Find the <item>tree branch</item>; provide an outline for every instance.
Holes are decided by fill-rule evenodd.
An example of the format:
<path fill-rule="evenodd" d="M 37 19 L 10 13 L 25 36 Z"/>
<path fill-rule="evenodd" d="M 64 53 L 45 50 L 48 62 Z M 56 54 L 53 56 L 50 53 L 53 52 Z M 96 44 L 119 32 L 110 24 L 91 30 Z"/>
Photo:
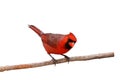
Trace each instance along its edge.
<path fill-rule="evenodd" d="M 48 61 L 47 61 L 35 63 L 22 64 L 14 65 L 4 66 L 0 66 L 0 72 L 11 70 L 23 69 L 28 68 L 40 67 L 44 66 L 51 65 L 53 64 L 52 60 Z M 114 57 L 114 52 L 110 52 L 106 53 L 102 53 L 89 55 L 84 56 L 80 56 L 70 57 L 70 62 L 73 61 L 83 61 L 95 59 L 105 58 L 110 57 Z M 65 58 L 61 58 L 63 59 L 58 59 L 57 62 L 57 64 L 67 62 Z"/>

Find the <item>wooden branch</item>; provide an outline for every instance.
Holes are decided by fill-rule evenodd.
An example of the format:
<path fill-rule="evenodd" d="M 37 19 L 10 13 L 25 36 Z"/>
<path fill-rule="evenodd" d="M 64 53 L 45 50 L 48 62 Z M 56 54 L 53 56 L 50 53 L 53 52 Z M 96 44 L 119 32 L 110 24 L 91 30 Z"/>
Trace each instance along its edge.
<path fill-rule="evenodd" d="M 4 66 L 0 66 L 0 72 L 11 70 L 24 69 L 29 68 L 40 67 L 44 66 L 51 65 L 53 64 L 52 60 L 48 61 L 47 61 L 35 63 L 24 64 L 12 65 Z M 105 58 L 110 57 L 114 57 L 114 52 L 109 52 L 107 53 L 93 54 L 92 55 L 80 56 L 70 57 L 70 62 L 73 61 L 83 61 L 95 59 Z M 67 62 L 65 58 L 61 58 L 63 59 L 58 59 L 57 62 L 57 64 Z"/>

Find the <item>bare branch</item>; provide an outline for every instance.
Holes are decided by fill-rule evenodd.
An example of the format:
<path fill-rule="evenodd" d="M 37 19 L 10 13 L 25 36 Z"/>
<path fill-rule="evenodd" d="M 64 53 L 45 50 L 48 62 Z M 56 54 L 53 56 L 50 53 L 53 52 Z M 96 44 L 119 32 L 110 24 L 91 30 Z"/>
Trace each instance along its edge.
<path fill-rule="evenodd" d="M 44 66 L 51 65 L 53 64 L 52 60 L 48 61 L 47 61 L 35 63 L 22 64 L 14 65 L 4 66 L 0 66 L 0 72 L 11 70 L 23 69 L 28 68 L 40 67 Z M 110 57 L 114 57 L 114 52 L 110 52 L 106 53 L 102 53 L 89 55 L 84 56 L 80 56 L 70 57 L 70 62 L 73 61 L 83 61 L 95 59 L 105 58 Z M 63 59 L 58 59 L 57 62 L 57 64 L 67 62 L 65 58 L 61 58 Z"/>

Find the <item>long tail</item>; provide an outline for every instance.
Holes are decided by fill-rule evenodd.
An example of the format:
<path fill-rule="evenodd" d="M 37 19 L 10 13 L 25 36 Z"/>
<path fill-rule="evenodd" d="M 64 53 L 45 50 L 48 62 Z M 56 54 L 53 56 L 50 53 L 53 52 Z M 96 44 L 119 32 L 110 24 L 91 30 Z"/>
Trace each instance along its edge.
<path fill-rule="evenodd" d="M 45 33 L 42 32 L 42 31 L 35 26 L 33 25 L 28 25 L 29 27 L 30 28 L 40 36 Z"/>

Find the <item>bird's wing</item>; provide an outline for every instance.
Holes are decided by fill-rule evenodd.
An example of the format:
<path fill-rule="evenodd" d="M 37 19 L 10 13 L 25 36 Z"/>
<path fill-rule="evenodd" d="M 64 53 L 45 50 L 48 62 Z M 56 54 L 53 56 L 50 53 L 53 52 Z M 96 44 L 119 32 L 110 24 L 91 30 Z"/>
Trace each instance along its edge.
<path fill-rule="evenodd" d="M 48 34 L 44 34 L 42 37 L 43 44 L 44 43 L 45 43 L 52 47 L 55 47 L 56 48 L 61 40 L 63 39 L 64 35 L 58 34 L 46 33 Z"/>

